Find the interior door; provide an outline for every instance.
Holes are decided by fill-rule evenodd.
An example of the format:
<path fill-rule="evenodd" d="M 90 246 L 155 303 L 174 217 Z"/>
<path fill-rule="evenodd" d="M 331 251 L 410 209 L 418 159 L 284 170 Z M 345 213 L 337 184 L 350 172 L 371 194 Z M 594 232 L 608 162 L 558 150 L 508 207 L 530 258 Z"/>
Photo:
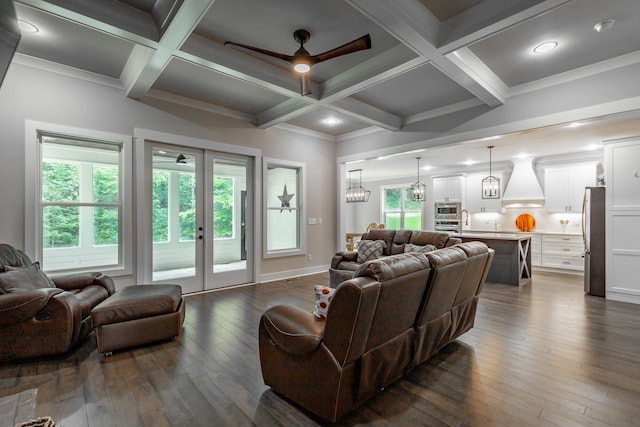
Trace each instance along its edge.
<path fill-rule="evenodd" d="M 149 142 L 146 151 L 151 160 L 147 178 L 150 194 L 146 217 L 151 219 L 147 241 L 151 254 L 150 261 L 146 263 L 146 276 L 153 283 L 172 283 L 181 285 L 185 293 L 194 292 L 253 282 L 253 219 L 249 217 L 252 211 L 249 200 L 252 193 L 252 158 L 248 157 L 158 143 Z"/>

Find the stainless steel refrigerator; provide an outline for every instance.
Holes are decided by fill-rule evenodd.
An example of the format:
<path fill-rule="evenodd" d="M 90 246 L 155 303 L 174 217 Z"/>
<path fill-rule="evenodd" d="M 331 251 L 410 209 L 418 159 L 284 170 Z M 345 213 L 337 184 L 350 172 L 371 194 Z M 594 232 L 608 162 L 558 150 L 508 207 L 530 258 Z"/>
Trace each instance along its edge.
<path fill-rule="evenodd" d="M 586 187 L 583 201 L 582 218 L 582 232 L 584 244 L 584 258 L 585 262 L 584 277 L 584 291 L 592 295 L 605 297 L 605 215 L 606 211 L 605 200 L 605 187 Z"/>

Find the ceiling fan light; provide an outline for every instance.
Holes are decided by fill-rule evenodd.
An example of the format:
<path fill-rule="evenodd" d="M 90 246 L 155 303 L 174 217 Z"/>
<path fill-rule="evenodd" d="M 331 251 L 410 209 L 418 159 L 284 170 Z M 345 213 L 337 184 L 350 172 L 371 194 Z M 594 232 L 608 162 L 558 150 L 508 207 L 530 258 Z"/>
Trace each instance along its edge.
<path fill-rule="evenodd" d="M 294 67 L 293 67 L 296 72 L 301 74 L 305 74 L 309 72 L 311 68 L 309 64 L 302 62 L 301 62 L 294 64 Z"/>

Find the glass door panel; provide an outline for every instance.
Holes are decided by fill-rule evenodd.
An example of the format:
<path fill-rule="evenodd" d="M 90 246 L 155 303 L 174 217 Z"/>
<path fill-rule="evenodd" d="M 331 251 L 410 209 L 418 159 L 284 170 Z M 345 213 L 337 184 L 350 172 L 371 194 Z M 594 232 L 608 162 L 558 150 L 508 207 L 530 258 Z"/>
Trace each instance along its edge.
<path fill-rule="evenodd" d="M 198 165 L 202 163 L 202 154 L 198 152 L 190 152 L 185 149 L 157 145 L 152 148 L 152 170 L 151 175 L 152 261 L 151 266 L 153 283 L 176 283 L 182 285 L 184 293 L 202 290 L 202 272 L 197 266 L 202 253 L 202 223 L 198 200 L 200 173 Z"/>
<path fill-rule="evenodd" d="M 208 153 L 208 163 L 211 167 L 211 187 L 207 191 L 210 198 L 207 205 L 211 206 L 210 225 L 208 229 L 212 230 L 212 247 L 205 255 L 210 261 L 209 275 L 205 283 L 205 288 L 210 289 L 246 283 L 252 281 L 250 265 L 252 261 L 247 259 L 247 249 L 252 242 L 252 221 L 248 221 L 249 209 L 247 185 L 249 176 L 248 159 L 224 156 L 217 153 Z"/>

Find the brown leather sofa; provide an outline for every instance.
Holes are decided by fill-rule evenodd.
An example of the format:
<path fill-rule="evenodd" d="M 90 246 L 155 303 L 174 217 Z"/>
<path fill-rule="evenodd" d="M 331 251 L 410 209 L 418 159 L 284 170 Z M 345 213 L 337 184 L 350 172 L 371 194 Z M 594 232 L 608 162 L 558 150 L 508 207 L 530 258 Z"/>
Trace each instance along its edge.
<path fill-rule="evenodd" d="M 307 310 L 289 305 L 277 305 L 264 312 L 259 325 L 259 346 L 261 366 L 264 382 L 276 392 L 288 398 L 316 415 L 333 422 L 362 404 L 382 389 L 425 361 L 440 349 L 473 327 L 478 299 L 495 252 L 480 242 L 468 242 L 422 254 L 413 252 L 387 256 L 364 263 L 356 272 L 353 278 L 341 283 L 336 289 L 325 320 L 320 320 Z"/>
<path fill-rule="evenodd" d="M 395 255 L 404 252 L 406 244 L 421 246 L 431 245 L 438 249 L 460 243 L 462 239 L 450 237 L 449 233 L 429 231 L 395 230 L 389 229 L 374 229 L 362 235 L 360 242 L 370 240 L 383 240 L 386 245 L 383 251 L 383 256 Z M 329 270 L 330 282 L 330 287 L 335 287 L 344 281 L 353 277 L 353 273 L 363 264 L 357 261 L 358 257 L 358 251 L 340 251 L 335 254 L 331 261 L 331 265 Z"/>
<path fill-rule="evenodd" d="M 100 273 L 81 273 L 62 276 L 49 279 L 39 268 L 38 264 L 33 264 L 27 255 L 10 245 L 0 243 L 0 361 L 12 360 L 64 353 L 88 334 L 91 330 L 90 313 L 93 308 L 115 292 L 114 284 L 111 278 Z"/>

